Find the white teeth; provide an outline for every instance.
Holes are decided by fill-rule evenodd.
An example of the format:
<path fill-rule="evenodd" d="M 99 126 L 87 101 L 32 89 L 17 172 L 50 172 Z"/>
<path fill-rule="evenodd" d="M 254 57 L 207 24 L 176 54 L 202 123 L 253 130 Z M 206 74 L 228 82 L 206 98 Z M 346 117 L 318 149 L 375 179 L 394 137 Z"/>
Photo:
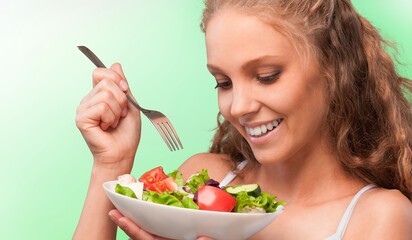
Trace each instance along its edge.
<path fill-rule="evenodd" d="M 254 135 L 261 135 L 262 133 L 261 128 L 260 127 L 256 127 L 255 129 L 254 127 Z"/>
<path fill-rule="evenodd" d="M 261 128 L 261 131 L 264 135 L 266 133 L 268 129 L 267 130 L 266 125 L 263 125 L 259 128 Z"/>
<path fill-rule="evenodd" d="M 272 130 L 277 127 L 282 120 L 281 119 L 279 120 L 275 120 L 271 123 L 264 124 L 260 126 L 252 128 L 248 128 L 248 127 L 245 128 L 247 133 L 248 134 L 252 136 L 260 136 Z"/>

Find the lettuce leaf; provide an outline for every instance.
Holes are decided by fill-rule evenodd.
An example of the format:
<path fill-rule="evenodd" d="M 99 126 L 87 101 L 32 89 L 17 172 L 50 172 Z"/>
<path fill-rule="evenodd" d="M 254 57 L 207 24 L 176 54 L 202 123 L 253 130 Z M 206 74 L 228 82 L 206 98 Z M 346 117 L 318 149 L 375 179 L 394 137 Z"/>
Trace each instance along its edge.
<path fill-rule="evenodd" d="M 197 205 L 195 204 L 191 198 L 182 193 L 175 191 L 171 193 L 170 193 L 166 191 L 162 193 L 152 192 L 154 191 L 145 191 L 143 194 L 143 200 L 155 203 L 171 206 L 179 207 L 184 208 L 199 209 Z"/>
<path fill-rule="evenodd" d="M 159 193 L 151 191 L 145 191 L 143 194 L 143 200 L 155 203 L 166 205 L 179 207 L 183 207 L 183 205 L 180 201 L 179 199 L 172 195 L 167 192 L 161 193 Z"/>
<path fill-rule="evenodd" d="M 178 186 L 184 186 L 184 184 L 185 184 L 181 173 L 177 170 L 174 171 L 168 174 L 168 176 L 173 178 Z"/>
<path fill-rule="evenodd" d="M 117 184 L 115 188 L 115 192 L 120 194 L 134 198 L 137 198 L 133 190 L 128 187 L 122 186 L 119 184 Z"/>
<path fill-rule="evenodd" d="M 193 201 L 193 199 L 187 196 L 186 196 L 184 197 L 183 197 L 182 201 L 181 201 L 184 207 L 187 208 L 194 209 L 198 210 L 199 208 L 197 204 Z"/>
<path fill-rule="evenodd" d="M 237 212 L 243 212 L 244 207 L 255 208 L 260 208 L 264 209 L 267 213 L 275 212 L 277 207 L 280 205 L 285 205 L 285 202 L 276 202 L 276 197 L 265 192 L 262 192 L 260 196 L 257 197 L 249 196 L 246 192 L 242 191 L 236 197 L 237 202 L 234 211 Z"/>
<path fill-rule="evenodd" d="M 210 178 L 206 169 L 202 169 L 202 171 L 198 173 L 191 176 L 186 183 L 186 186 L 189 186 L 192 192 L 192 193 L 196 193 L 199 187 L 205 184 Z"/>

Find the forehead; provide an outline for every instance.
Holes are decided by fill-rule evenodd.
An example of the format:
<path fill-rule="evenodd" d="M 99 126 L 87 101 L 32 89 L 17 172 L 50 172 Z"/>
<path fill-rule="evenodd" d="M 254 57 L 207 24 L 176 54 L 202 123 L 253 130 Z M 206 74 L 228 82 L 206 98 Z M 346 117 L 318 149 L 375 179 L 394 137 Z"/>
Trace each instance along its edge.
<path fill-rule="evenodd" d="M 296 50 L 290 40 L 283 35 L 272 26 L 255 16 L 241 13 L 235 11 L 225 10 L 217 13 L 209 22 L 206 31 L 206 45 L 208 62 L 213 64 L 223 58 L 231 57 L 231 61 L 244 61 L 248 59 L 266 55 L 287 56 L 291 57 L 296 55 Z"/>

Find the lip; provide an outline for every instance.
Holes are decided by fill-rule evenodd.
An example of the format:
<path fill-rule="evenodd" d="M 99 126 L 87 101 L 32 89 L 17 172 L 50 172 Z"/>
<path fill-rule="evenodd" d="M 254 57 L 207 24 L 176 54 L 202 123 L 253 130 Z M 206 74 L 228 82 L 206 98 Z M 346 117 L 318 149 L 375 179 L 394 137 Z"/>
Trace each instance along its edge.
<path fill-rule="evenodd" d="M 243 127 L 254 128 L 259 126 L 269 124 L 267 123 L 272 123 L 273 121 L 283 119 L 283 118 L 279 117 L 281 118 L 277 118 L 272 120 L 266 121 L 262 121 L 250 123 L 248 123 L 240 121 L 240 123 Z"/>

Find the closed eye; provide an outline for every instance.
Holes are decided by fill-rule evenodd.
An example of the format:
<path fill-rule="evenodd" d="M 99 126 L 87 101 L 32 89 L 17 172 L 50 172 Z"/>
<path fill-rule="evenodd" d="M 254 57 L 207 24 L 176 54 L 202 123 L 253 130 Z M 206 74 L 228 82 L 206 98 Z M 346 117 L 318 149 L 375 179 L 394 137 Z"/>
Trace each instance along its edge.
<path fill-rule="evenodd" d="M 224 81 L 222 82 L 217 82 L 216 87 L 215 85 L 215 89 L 219 88 L 224 89 L 230 89 L 232 86 L 232 82 L 230 81 Z"/>
<path fill-rule="evenodd" d="M 267 76 L 258 76 L 257 79 L 259 82 L 266 84 L 269 84 L 275 81 L 280 78 L 281 71 L 277 71 L 272 74 Z"/>

